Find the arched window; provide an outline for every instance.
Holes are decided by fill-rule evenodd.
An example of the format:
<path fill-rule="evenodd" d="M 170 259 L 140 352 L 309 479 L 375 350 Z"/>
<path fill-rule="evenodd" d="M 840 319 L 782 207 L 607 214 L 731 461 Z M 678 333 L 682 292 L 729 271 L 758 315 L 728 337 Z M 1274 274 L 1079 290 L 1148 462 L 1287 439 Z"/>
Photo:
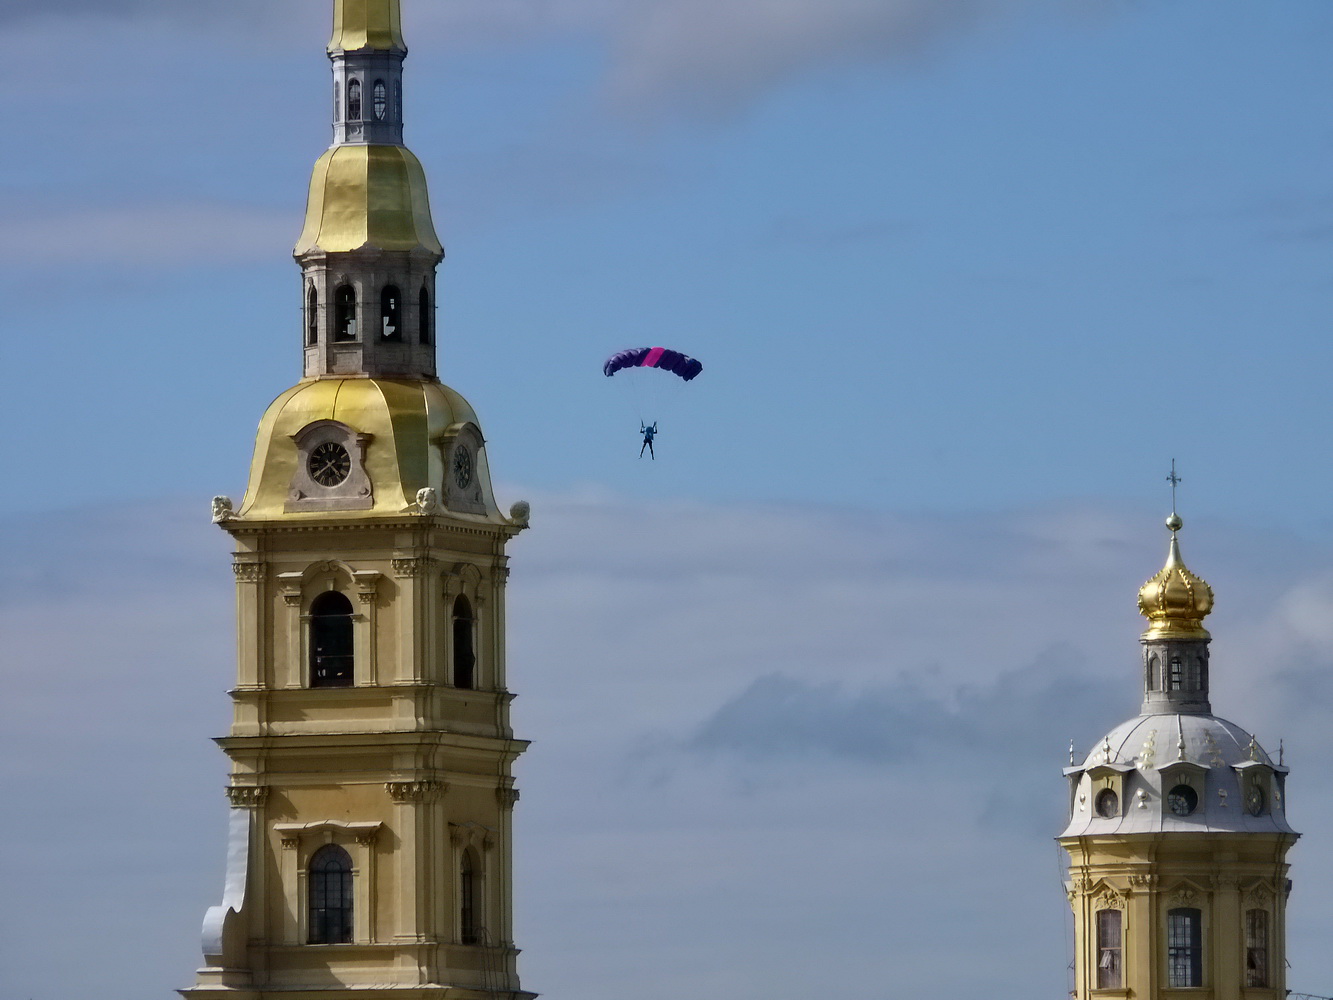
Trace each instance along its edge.
<path fill-rule="evenodd" d="M 454 602 L 452 623 L 453 651 L 453 685 L 458 688 L 472 689 L 476 682 L 475 672 L 476 659 L 474 651 L 474 620 L 470 603 L 465 596 L 460 595 Z"/>
<path fill-rule="evenodd" d="M 348 84 L 347 119 L 351 121 L 359 121 L 362 117 L 362 88 L 359 80 L 353 79 Z"/>
<path fill-rule="evenodd" d="M 1160 661 L 1156 655 L 1152 655 L 1148 660 L 1147 675 L 1147 691 L 1153 691 L 1158 690 L 1160 668 Z"/>
<path fill-rule="evenodd" d="M 402 342 L 401 301 L 401 295 L 397 287 L 391 285 L 384 288 L 381 295 L 381 339 L 387 341 Z"/>
<path fill-rule="evenodd" d="M 1172 988 L 1188 988 L 1202 986 L 1201 910 L 1193 908 L 1175 908 L 1168 912 L 1167 942 L 1168 986 Z"/>
<path fill-rule="evenodd" d="M 475 945 L 481 942 L 480 878 L 473 850 L 468 848 L 463 851 L 460 862 L 458 892 L 460 943 L 466 945 Z"/>
<path fill-rule="evenodd" d="M 315 598 L 310 608 L 310 682 L 312 687 L 351 687 L 354 682 L 354 669 L 352 604 L 346 596 L 336 591 L 328 591 Z"/>
<path fill-rule="evenodd" d="M 1182 689 L 1183 679 L 1183 666 L 1181 656 L 1172 656 L 1169 662 L 1169 677 L 1167 690 L 1174 691 Z"/>
<path fill-rule="evenodd" d="M 350 943 L 353 939 L 352 861 L 347 852 L 339 845 L 329 844 L 320 848 L 311 859 L 308 872 L 309 910 L 309 928 L 308 941 L 312 944 L 329 944 Z"/>
<path fill-rule="evenodd" d="M 307 341 L 309 345 L 316 345 L 318 341 L 319 324 L 318 320 L 319 298 L 317 289 L 314 284 L 311 284 L 308 295 L 307 304 Z"/>
<path fill-rule="evenodd" d="M 1097 911 L 1097 989 L 1119 989 L 1122 985 L 1122 912 L 1116 908 Z"/>
<path fill-rule="evenodd" d="M 1246 912 L 1246 959 L 1245 986 L 1264 988 L 1269 987 L 1268 912 L 1260 909 L 1251 909 Z"/>
<path fill-rule="evenodd" d="M 374 82 L 372 94 L 374 117 L 378 120 L 382 121 L 386 118 L 387 110 L 387 88 L 384 80 L 378 80 Z"/>
<path fill-rule="evenodd" d="M 335 293 L 335 321 L 333 338 L 335 342 L 348 342 L 357 340 L 357 292 L 351 285 L 341 285 Z"/>
<path fill-rule="evenodd" d="M 427 288 L 423 287 L 419 292 L 418 313 L 418 319 L 419 341 L 421 345 L 430 345 L 433 340 L 433 323 L 434 319 L 432 305 L 431 296 Z"/>

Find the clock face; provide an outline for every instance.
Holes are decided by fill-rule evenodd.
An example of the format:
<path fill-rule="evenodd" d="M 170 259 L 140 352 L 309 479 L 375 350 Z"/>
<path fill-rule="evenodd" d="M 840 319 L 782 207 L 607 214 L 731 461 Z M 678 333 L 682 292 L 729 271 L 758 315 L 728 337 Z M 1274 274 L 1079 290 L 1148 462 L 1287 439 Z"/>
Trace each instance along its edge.
<path fill-rule="evenodd" d="M 1167 797 L 1167 803 L 1172 813 L 1179 816 L 1189 816 L 1198 806 L 1198 796 L 1194 789 L 1187 785 L 1179 785 L 1172 788 Z"/>
<path fill-rule="evenodd" d="M 1257 787 L 1252 787 L 1246 792 L 1245 803 L 1246 809 L 1249 814 L 1256 817 L 1262 813 L 1264 805 L 1264 796 L 1262 790 Z"/>
<path fill-rule="evenodd" d="M 459 445 L 454 450 L 452 467 L 455 483 L 459 489 L 466 489 L 472 484 L 474 471 L 473 458 L 467 446 Z"/>
<path fill-rule="evenodd" d="M 326 442 L 317 446 L 311 453 L 308 460 L 308 469 L 311 479 L 319 485 L 327 487 L 337 486 L 346 480 L 351 470 L 351 457 L 343 446 L 335 442 Z"/>

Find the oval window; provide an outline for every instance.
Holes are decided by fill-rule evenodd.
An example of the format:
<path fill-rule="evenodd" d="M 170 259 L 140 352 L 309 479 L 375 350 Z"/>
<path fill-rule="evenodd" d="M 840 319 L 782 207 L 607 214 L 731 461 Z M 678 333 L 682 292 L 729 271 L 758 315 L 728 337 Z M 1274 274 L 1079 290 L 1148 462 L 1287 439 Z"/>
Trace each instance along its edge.
<path fill-rule="evenodd" d="M 1116 792 L 1109 788 L 1101 791 L 1098 795 L 1096 801 L 1096 813 L 1103 818 L 1118 818 L 1120 814 L 1119 800 Z"/>

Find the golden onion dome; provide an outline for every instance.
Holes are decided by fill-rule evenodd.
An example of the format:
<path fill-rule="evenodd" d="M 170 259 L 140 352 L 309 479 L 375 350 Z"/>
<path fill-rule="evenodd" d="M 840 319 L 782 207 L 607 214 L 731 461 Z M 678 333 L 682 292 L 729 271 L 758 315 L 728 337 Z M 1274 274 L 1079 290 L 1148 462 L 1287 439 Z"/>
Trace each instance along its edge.
<path fill-rule="evenodd" d="M 1172 532 L 1167 561 L 1162 570 L 1140 588 L 1138 599 L 1140 611 L 1149 621 L 1149 627 L 1143 635 L 1144 639 L 1209 638 L 1209 634 L 1203 626 L 1203 620 L 1213 609 L 1214 595 L 1210 586 L 1186 567 L 1180 555 L 1177 533 L 1184 524 L 1174 512 L 1167 520 L 1166 525 Z"/>
<path fill-rule="evenodd" d="M 401 0 L 335 0 L 334 29 L 328 48 L 329 53 L 361 51 L 406 51 L 401 24 Z"/>
<path fill-rule="evenodd" d="M 346 252 L 366 248 L 386 250 L 423 250 L 442 256 L 443 250 L 432 221 L 426 177 L 418 159 L 405 147 L 381 145 L 340 145 L 327 150 L 316 164 L 312 175 L 305 226 L 294 250 L 297 257 L 310 252 Z"/>
<path fill-rule="evenodd" d="M 437 381 L 348 377 L 305 380 L 285 392 L 272 403 L 260 421 L 246 494 L 236 514 L 241 520 L 317 519 L 329 517 L 320 513 L 294 513 L 286 507 L 300 455 L 297 439 L 301 430 L 321 421 L 335 421 L 366 437 L 364 469 L 373 489 L 373 507 L 340 513 L 340 518 L 366 519 L 397 516 L 413 506 L 421 488 L 440 488 L 446 477 L 444 446 L 451 436 L 472 427 L 481 441 L 475 411 L 461 395 Z M 476 515 L 485 520 L 504 520 L 494 502 L 484 445 L 477 449 L 475 475 L 481 491 L 481 509 Z"/>

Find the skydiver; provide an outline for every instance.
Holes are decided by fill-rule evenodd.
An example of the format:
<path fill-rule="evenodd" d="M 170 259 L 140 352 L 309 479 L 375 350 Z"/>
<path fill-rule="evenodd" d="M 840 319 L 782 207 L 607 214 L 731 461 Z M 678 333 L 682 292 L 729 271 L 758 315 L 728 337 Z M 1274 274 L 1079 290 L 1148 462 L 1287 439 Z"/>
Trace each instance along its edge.
<path fill-rule="evenodd" d="M 653 450 L 653 441 L 657 431 L 657 422 L 650 426 L 645 426 L 641 421 L 641 432 L 643 435 L 643 442 L 639 457 L 641 458 L 645 449 L 647 449 L 652 460 L 655 460 L 655 454 Z"/>

